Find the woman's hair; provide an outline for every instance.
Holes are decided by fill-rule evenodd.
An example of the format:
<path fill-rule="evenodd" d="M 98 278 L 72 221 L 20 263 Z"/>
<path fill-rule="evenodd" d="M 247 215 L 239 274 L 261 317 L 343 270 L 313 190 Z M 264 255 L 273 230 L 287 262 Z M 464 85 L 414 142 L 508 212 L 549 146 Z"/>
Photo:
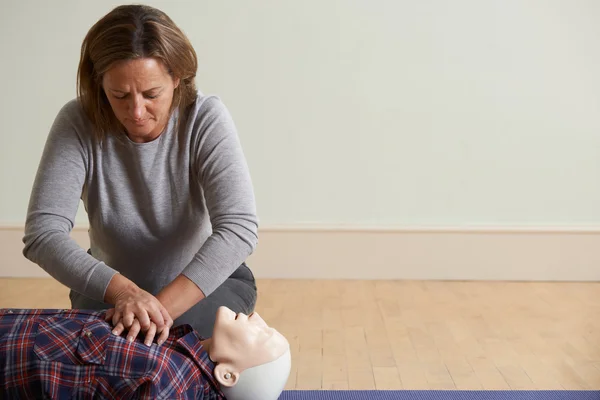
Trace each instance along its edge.
<path fill-rule="evenodd" d="M 102 87 L 102 78 L 115 62 L 140 58 L 153 57 L 162 60 L 170 74 L 175 78 L 180 78 L 180 83 L 175 89 L 170 112 L 179 107 L 180 115 L 195 100 L 197 93 L 195 82 L 197 67 L 197 56 L 190 42 L 186 36 L 164 12 L 152 7 L 141 5 L 123 5 L 115 8 L 92 26 L 82 44 L 80 61 L 78 69 L 77 86 L 78 98 L 86 114 L 94 126 L 96 137 L 100 140 L 104 139 L 108 133 L 121 133 L 125 130 L 115 116 Z"/>

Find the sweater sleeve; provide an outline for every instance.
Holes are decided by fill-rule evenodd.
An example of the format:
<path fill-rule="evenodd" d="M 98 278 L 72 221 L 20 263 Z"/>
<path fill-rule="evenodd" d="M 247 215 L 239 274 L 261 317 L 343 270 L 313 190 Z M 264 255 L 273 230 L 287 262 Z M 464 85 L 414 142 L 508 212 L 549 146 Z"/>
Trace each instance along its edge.
<path fill-rule="evenodd" d="M 232 117 L 221 101 L 215 97 L 211 97 L 202 103 L 194 128 L 197 137 L 194 158 L 196 174 L 203 191 L 212 227 L 212 233 L 182 273 L 191 280 L 208 296 L 229 277 L 254 250 L 258 241 L 258 219 L 256 213 L 255 198 L 249 170 Z"/>
<path fill-rule="evenodd" d="M 88 154 L 85 144 L 76 128 L 79 124 L 75 124 L 78 104 L 72 101 L 61 109 L 52 126 L 45 145 L 32 189 L 27 214 L 23 240 L 24 246 L 23 253 L 26 258 L 37 264 L 50 275 L 69 288 L 95 300 L 103 301 L 106 288 L 116 271 L 91 256 L 70 237 L 87 173 L 87 160 Z"/>

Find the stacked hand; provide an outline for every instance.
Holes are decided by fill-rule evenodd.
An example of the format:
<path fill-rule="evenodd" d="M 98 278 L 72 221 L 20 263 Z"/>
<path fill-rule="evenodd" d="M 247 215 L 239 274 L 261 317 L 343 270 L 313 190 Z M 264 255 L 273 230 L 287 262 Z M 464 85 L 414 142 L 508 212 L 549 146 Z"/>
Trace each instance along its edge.
<path fill-rule="evenodd" d="M 173 326 L 173 321 L 168 312 L 158 299 L 149 293 L 139 288 L 129 288 L 129 289 L 115 295 L 114 308 L 107 311 L 105 320 L 113 323 L 114 328 L 112 332 L 116 335 L 120 335 L 127 329 L 127 339 L 133 342 L 140 332 L 145 335 L 144 341 L 146 345 L 150 346 L 158 333 L 157 343 L 160 345 L 165 341 L 169 334 L 169 329 Z"/>

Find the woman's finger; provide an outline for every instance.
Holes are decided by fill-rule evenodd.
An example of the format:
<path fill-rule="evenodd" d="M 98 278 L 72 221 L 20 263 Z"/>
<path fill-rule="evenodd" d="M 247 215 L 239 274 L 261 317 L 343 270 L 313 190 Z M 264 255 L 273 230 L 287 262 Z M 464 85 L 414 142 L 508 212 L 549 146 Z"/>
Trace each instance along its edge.
<path fill-rule="evenodd" d="M 161 331 L 158 340 L 157 338 L 157 343 L 158 345 L 162 345 L 165 342 L 169 335 L 169 327 L 165 326 L 163 330 Z"/>
<path fill-rule="evenodd" d="M 149 329 L 151 325 L 151 320 L 149 314 L 145 309 L 140 309 L 135 315 L 142 331 L 145 331 Z"/>
<path fill-rule="evenodd" d="M 159 305 L 159 308 L 155 308 L 151 310 L 148 310 L 149 318 L 155 323 L 157 328 L 159 331 L 163 328 L 165 324 L 165 320 L 162 311 L 162 306 Z"/>
<path fill-rule="evenodd" d="M 131 326 L 128 333 L 127 338 L 128 341 L 133 342 L 139 333 L 140 331 L 140 324 L 139 322 L 136 318 L 131 325 Z"/>
<path fill-rule="evenodd" d="M 115 326 L 112 331 L 113 334 L 118 336 L 122 334 L 125 329 L 122 323 L 120 322 L 118 322 Z"/>
<path fill-rule="evenodd" d="M 167 328 L 171 328 L 173 325 L 173 320 L 167 310 L 161 304 L 161 308 L 160 310 L 164 319 L 165 325 Z"/>
<path fill-rule="evenodd" d="M 107 322 L 112 319 L 112 315 L 113 316 L 115 312 L 114 308 L 111 308 L 106 311 L 105 317 L 105 321 L 107 321 Z"/>
<path fill-rule="evenodd" d="M 154 340 L 154 339 L 157 329 L 157 328 L 156 324 L 152 323 L 151 323 L 149 328 L 146 333 L 145 342 L 145 343 L 149 348 Z"/>
<path fill-rule="evenodd" d="M 115 326 L 119 323 L 121 322 L 122 312 L 118 309 L 116 307 L 114 313 L 112 317 L 112 322 L 113 326 Z"/>
<path fill-rule="evenodd" d="M 135 315 L 134 312 L 130 311 L 125 311 L 122 316 L 121 320 L 126 329 L 131 329 L 132 325 L 133 324 L 135 319 Z"/>

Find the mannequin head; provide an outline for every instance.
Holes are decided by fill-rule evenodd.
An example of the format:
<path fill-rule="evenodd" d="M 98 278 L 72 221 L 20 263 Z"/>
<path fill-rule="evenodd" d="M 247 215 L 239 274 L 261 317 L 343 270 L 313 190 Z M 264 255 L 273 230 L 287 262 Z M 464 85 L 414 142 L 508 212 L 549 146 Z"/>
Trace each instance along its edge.
<path fill-rule="evenodd" d="M 215 364 L 214 376 L 219 383 L 223 392 L 228 400 L 276 400 L 283 390 L 288 379 L 291 367 L 291 360 L 289 344 L 285 337 L 273 328 L 269 327 L 258 313 L 253 313 L 249 316 L 242 314 L 236 314 L 227 307 L 220 307 L 217 313 L 212 337 L 205 342 L 209 356 Z"/>

